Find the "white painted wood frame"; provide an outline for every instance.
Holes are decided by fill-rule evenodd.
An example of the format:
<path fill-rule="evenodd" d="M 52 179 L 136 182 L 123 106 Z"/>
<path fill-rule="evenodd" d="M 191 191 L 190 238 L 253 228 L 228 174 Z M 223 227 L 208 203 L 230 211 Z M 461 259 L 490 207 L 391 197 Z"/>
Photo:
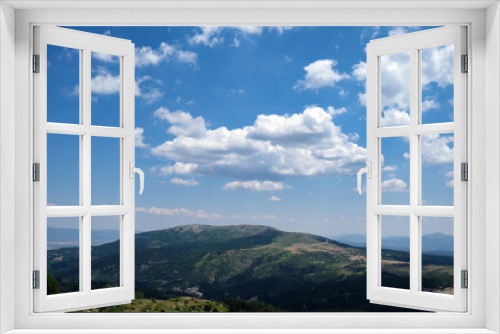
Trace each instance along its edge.
<path fill-rule="evenodd" d="M 461 288 L 461 270 L 467 270 L 467 182 L 461 182 L 461 162 L 467 162 L 467 74 L 461 72 L 461 54 L 467 54 L 466 27 L 452 26 L 380 39 L 371 41 L 367 47 L 367 160 L 372 165 L 372 177 L 367 180 L 367 297 L 373 303 L 427 310 L 431 310 L 463 312 L 467 311 L 467 290 Z M 454 44 L 454 123 L 421 124 L 421 49 Z M 449 295 L 422 291 L 421 220 L 423 216 L 454 218 L 454 295 Z M 454 206 L 427 206 L 422 204 L 421 187 L 421 134 L 446 134 L 454 133 Z M 393 215 L 410 216 L 410 290 L 405 290 L 381 286 L 381 219 L 382 215 Z M 399 53 L 410 52 L 410 125 L 397 127 L 381 127 L 381 56 Z M 409 136 L 410 148 L 410 205 L 381 205 L 381 138 Z"/>
<path fill-rule="evenodd" d="M 135 65 L 134 44 L 127 40 L 53 27 L 37 26 L 34 29 L 34 54 L 40 54 L 40 73 L 34 74 L 34 162 L 40 163 L 40 181 L 34 183 L 34 270 L 40 270 L 40 289 L 34 289 L 34 312 L 57 312 L 85 309 L 107 305 L 129 303 L 134 297 L 134 254 L 135 208 L 134 181 L 129 175 L 129 162 L 134 162 L 135 150 L 134 125 L 135 121 L 134 99 L 135 79 L 134 69 Z M 80 68 L 79 90 L 80 102 L 80 124 L 47 123 L 47 44 L 79 50 Z M 74 292 L 47 296 L 47 217 L 80 217 L 79 292 Z M 47 134 L 62 134 L 79 136 L 80 197 L 78 206 L 47 206 Z M 120 127 L 116 128 L 91 125 L 91 52 L 98 52 L 120 56 Z M 92 216 L 120 215 L 120 287 L 91 290 L 91 232 Z M 91 137 L 111 137 L 120 139 L 120 205 L 91 205 Z"/>

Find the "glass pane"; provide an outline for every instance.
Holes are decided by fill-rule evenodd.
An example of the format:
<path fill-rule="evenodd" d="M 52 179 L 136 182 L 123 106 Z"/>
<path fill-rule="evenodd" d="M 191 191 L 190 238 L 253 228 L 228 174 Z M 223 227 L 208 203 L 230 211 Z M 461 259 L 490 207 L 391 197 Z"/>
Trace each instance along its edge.
<path fill-rule="evenodd" d="M 454 45 L 445 45 L 421 50 L 421 78 L 422 90 L 421 113 L 422 124 L 448 122 L 453 122 L 454 118 Z"/>
<path fill-rule="evenodd" d="M 409 109 L 410 87 L 410 56 L 409 52 L 380 56 L 381 66 L 381 109 L 382 113 L 381 118 L 381 127 L 406 126 L 410 125 Z"/>
<path fill-rule="evenodd" d="M 381 268 L 382 272 L 381 279 L 382 286 L 404 289 L 409 289 L 410 285 L 410 218 L 407 216 L 381 216 Z"/>
<path fill-rule="evenodd" d="M 422 290 L 424 291 L 448 294 L 453 294 L 454 282 L 453 283 L 454 271 L 454 219 L 447 217 L 421 217 L 422 227 Z"/>
<path fill-rule="evenodd" d="M 92 268 L 91 289 L 100 289 L 120 286 L 120 224 L 121 216 L 93 216 L 91 219 L 91 227 L 92 259 L 91 266 Z"/>
<path fill-rule="evenodd" d="M 381 176 L 382 204 L 385 205 L 410 205 L 409 192 L 409 137 L 405 136 L 406 137 L 399 137 L 381 138 L 381 151 L 382 157 Z"/>
<path fill-rule="evenodd" d="M 433 135 L 421 135 L 421 142 L 422 166 L 422 205 L 454 206 L 454 201 L 454 134 L 445 134 L 439 135 L 435 134 Z"/>
<path fill-rule="evenodd" d="M 63 206 L 72 205 L 76 206 L 80 204 L 79 195 L 80 170 L 79 161 L 80 157 L 79 150 L 80 143 L 79 136 L 73 135 L 51 134 L 47 134 L 47 206 Z"/>
<path fill-rule="evenodd" d="M 59 218 L 47 218 L 47 295 L 79 291 L 80 245 L 79 239 L 80 229 L 80 217 L 67 217 Z"/>
<path fill-rule="evenodd" d="M 91 89 L 92 95 L 91 110 L 91 125 L 120 127 L 120 92 L 121 88 L 120 69 L 120 57 L 102 53 L 92 52 L 92 70 Z"/>
<path fill-rule="evenodd" d="M 121 139 L 117 138 L 97 137 L 92 137 L 91 142 L 92 151 L 91 164 L 92 176 L 91 187 L 92 205 L 120 205 L 120 143 Z"/>
<path fill-rule="evenodd" d="M 79 124 L 80 120 L 79 80 L 80 76 L 80 50 L 50 45 L 47 45 L 47 121 L 51 122 Z"/>

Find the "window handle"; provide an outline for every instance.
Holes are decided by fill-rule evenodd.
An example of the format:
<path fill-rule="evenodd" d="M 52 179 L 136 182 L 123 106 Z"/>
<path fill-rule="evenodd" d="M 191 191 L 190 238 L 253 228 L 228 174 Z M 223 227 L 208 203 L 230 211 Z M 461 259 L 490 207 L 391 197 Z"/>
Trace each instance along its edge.
<path fill-rule="evenodd" d="M 360 195 L 362 194 L 361 185 L 361 176 L 366 173 L 367 174 L 367 178 L 371 178 L 371 162 L 367 162 L 367 167 L 362 168 L 358 171 L 357 176 L 357 188 Z"/>
<path fill-rule="evenodd" d="M 144 172 L 139 168 L 134 167 L 134 163 L 130 161 L 129 166 L 129 175 L 131 179 L 134 179 L 134 175 L 135 173 L 139 174 L 140 178 L 140 189 L 139 194 L 142 195 L 144 188 Z"/>

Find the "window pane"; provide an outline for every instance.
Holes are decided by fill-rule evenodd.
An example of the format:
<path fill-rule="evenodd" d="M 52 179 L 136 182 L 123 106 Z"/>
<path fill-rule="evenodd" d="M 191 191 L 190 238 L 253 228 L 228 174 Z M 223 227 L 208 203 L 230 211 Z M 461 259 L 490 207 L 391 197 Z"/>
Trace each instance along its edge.
<path fill-rule="evenodd" d="M 47 134 L 47 206 L 61 206 L 74 205 L 76 206 L 80 204 L 79 195 L 80 170 L 79 161 L 79 147 L 80 143 L 79 136 L 71 135 L 51 134 Z"/>
<path fill-rule="evenodd" d="M 91 201 L 92 205 L 120 205 L 120 143 L 121 139 L 117 138 L 97 137 L 92 137 L 91 142 L 92 151 L 91 155 L 92 183 L 91 185 L 92 189 L 91 193 L 92 199 Z"/>
<path fill-rule="evenodd" d="M 80 231 L 80 217 L 67 217 L 59 218 L 47 218 L 47 295 L 58 294 L 79 291 L 80 245 L 79 239 Z"/>
<path fill-rule="evenodd" d="M 47 45 L 47 121 L 51 122 L 79 124 L 80 120 L 79 80 L 80 74 L 80 50 L 50 45 Z"/>
<path fill-rule="evenodd" d="M 453 294 L 454 285 L 453 280 L 454 252 L 454 219 L 447 217 L 421 217 L 422 227 L 422 290 L 424 291 L 448 294 Z"/>
<path fill-rule="evenodd" d="M 381 159 L 383 163 L 381 167 L 381 180 L 382 202 L 383 205 L 409 205 L 409 148 L 409 137 L 391 137 L 389 138 L 381 138 L 381 151 L 382 155 Z"/>
<path fill-rule="evenodd" d="M 381 264 L 382 276 L 381 285 L 385 287 L 390 287 L 404 289 L 409 289 L 410 283 L 410 218 L 407 216 L 380 216 L 381 230 Z"/>
<path fill-rule="evenodd" d="M 448 134 L 436 135 L 421 135 L 421 142 L 422 166 L 422 205 L 454 206 L 454 200 L 454 134 Z"/>
<path fill-rule="evenodd" d="M 422 124 L 448 122 L 453 122 L 454 118 L 454 45 L 448 45 L 431 48 L 421 50 L 421 80 L 422 90 L 421 113 Z"/>
<path fill-rule="evenodd" d="M 120 57 L 102 53 L 92 52 L 92 70 L 91 89 L 92 93 L 91 114 L 91 125 L 120 127 L 120 96 L 121 88 L 120 65 Z"/>
<path fill-rule="evenodd" d="M 100 289 L 120 286 L 120 234 L 121 216 L 93 216 L 91 220 L 92 265 L 92 274 L 91 285 L 92 289 Z"/>
<path fill-rule="evenodd" d="M 382 113 L 381 118 L 381 127 L 406 126 L 410 124 L 409 110 L 410 86 L 410 56 L 409 52 L 380 56 L 381 66 L 381 109 Z"/>

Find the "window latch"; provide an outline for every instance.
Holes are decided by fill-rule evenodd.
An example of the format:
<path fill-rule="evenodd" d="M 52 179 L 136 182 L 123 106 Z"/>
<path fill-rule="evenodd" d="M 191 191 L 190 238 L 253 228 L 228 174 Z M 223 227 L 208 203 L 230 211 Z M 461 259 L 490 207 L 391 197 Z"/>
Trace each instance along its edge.
<path fill-rule="evenodd" d="M 357 176 L 357 188 L 360 195 L 362 194 L 361 183 L 361 176 L 366 173 L 367 174 L 367 178 L 370 179 L 372 175 L 371 170 L 371 162 L 367 162 L 367 167 L 362 168 L 358 171 Z"/>
<path fill-rule="evenodd" d="M 134 175 L 135 173 L 139 174 L 140 178 L 140 189 L 139 194 L 142 195 L 144 188 L 144 172 L 139 168 L 134 167 L 134 163 L 131 161 L 129 164 L 129 177 L 132 179 L 134 179 Z"/>

